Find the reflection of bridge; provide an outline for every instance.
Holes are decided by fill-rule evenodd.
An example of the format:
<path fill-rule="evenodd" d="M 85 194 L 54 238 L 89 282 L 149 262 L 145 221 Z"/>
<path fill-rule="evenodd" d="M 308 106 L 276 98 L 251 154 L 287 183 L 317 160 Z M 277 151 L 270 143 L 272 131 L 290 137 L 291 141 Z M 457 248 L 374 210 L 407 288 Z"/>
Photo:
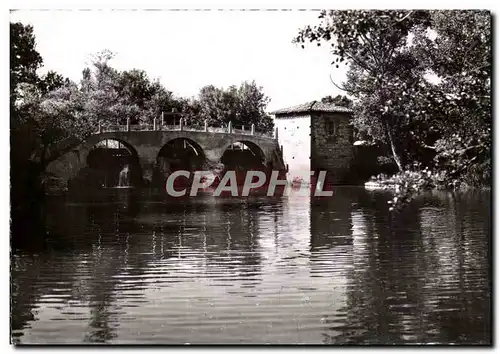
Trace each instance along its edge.
<path fill-rule="evenodd" d="M 134 126 L 130 125 L 99 127 L 98 132 L 90 136 L 84 142 L 76 142 L 65 149 L 63 154 L 49 165 L 48 171 L 56 176 L 68 181 L 76 177 L 81 169 L 87 166 L 87 158 L 95 145 L 104 140 L 117 140 L 131 152 L 132 157 L 137 159 L 143 181 L 147 183 L 152 181 L 153 173 L 157 165 L 160 152 L 165 145 L 176 139 L 181 139 L 188 142 L 190 146 L 196 150 L 196 154 L 203 157 L 204 169 L 209 169 L 221 163 L 222 155 L 235 143 L 244 143 L 256 156 L 260 156 L 263 162 L 268 168 L 284 170 L 285 168 L 280 147 L 276 138 L 271 135 L 256 132 L 254 125 L 249 129 L 234 129 L 230 123 L 226 128 L 218 128 L 208 127 L 206 123 L 204 127 L 197 127 L 183 126 L 182 122 L 178 125 L 173 126 L 159 125 L 148 125 Z"/>

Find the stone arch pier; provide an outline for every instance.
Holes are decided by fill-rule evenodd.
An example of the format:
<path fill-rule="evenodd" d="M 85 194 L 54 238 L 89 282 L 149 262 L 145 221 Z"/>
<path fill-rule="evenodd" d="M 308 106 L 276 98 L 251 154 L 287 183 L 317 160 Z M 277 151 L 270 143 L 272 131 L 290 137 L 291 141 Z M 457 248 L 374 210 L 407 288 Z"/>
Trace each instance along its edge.
<path fill-rule="evenodd" d="M 254 130 L 243 132 L 228 131 L 224 132 L 216 131 L 210 131 L 206 126 L 204 130 L 182 130 L 182 126 L 178 130 L 150 130 L 134 131 L 129 127 L 98 133 L 90 136 L 84 141 L 74 145 L 48 166 L 48 172 L 57 177 L 67 181 L 74 180 L 82 170 L 89 167 L 88 157 L 98 144 L 103 141 L 117 141 L 130 152 L 131 164 L 135 164 L 133 170 L 136 175 L 134 184 L 147 185 L 152 183 L 156 172 L 162 163 L 166 166 L 166 161 L 177 168 L 188 165 L 192 168 L 206 170 L 230 161 L 231 150 L 239 149 L 261 162 L 269 169 L 283 170 L 287 167 L 283 164 L 282 150 L 274 137 L 255 133 Z"/>

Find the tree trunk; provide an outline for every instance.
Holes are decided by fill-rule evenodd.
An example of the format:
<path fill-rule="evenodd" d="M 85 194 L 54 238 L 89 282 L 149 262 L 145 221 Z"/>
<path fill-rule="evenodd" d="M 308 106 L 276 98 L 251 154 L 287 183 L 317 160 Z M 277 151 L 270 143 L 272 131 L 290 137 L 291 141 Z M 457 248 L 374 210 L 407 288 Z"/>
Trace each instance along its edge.
<path fill-rule="evenodd" d="M 394 143 L 393 134 L 385 119 L 381 118 L 384 119 L 384 126 L 391 150 L 393 157 L 394 160 L 397 165 L 400 172 L 402 172 L 403 168 L 401 160 L 396 150 L 395 144 Z"/>
<path fill-rule="evenodd" d="M 391 150 L 393 155 L 393 158 L 397 165 L 400 172 L 404 171 L 403 170 L 403 167 L 400 158 L 397 153 L 396 150 L 393 139 L 392 134 L 392 132 L 388 132 Z"/>

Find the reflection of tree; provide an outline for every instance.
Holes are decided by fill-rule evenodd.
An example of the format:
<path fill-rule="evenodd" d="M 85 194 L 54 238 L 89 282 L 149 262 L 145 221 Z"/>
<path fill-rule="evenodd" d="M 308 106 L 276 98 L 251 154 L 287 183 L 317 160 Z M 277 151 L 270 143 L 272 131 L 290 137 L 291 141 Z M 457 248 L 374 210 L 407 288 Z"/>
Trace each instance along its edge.
<path fill-rule="evenodd" d="M 11 300 L 10 302 L 12 342 L 18 343 L 22 334 L 21 330 L 27 326 L 27 323 L 32 321 L 36 318 L 33 313 L 33 304 L 38 301 L 41 295 L 39 291 L 34 284 L 40 273 L 40 269 L 38 259 L 33 257 L 17 257 L 14 255 L 11 259 Z"/>
<path fill-rule="evenodd" d="M 11 330 L 16 331 L 14 335 L 19 341 L 22 333 L 16 332 L 29 325 L 28 323 L 36 320 L 34 314 L 36 305 L 43 296 L 50 296 L 54 294 L 54 288 L 60 289 L 59 294 L 66 293 L 70 296 L 63 301 L 77 300 L 80 296 L 78 289 L 78 267 L 82 257 L 78 252 L 74 252 L 74 247 L 82 248 L 83 253 L 95 240 L 91 236 L 82 234 L 88 226 L 86 208 L 81 206 L 67 207 L 62 204 L 48 200 L 47 205 L 48 215 L 46 219 L 48 234 L 45 244 L 37 249 L 30 249 L 29 253 L 22 251 L 11 256 Z M 58 261 L 64 258 L 64 267 L 60 266 Z M 61 290 L 62 284 L 67 284 L 67 288 Z"/>
<path fill-rule="evenodd" d="M 73 255 L 69 257 L 69 263 L 66 267 L 62 268 L 56 258 L 61 254 L 49 255 L 30 255 L 22 253 L 11 256 L 11 310 L 11 323 L 12 339 L 14 343 L 18 343 L 22 342 L 23 329 L 29 327 L 31 322 L 36 321 L 36 312 L 37 304 L 43 296 L 52 295 L 68 295 L 63 301 L 60 297 L 59 301 L 67 302 L 71 300 L 75 299 L 73 285 L 76 279 L 77 256 Z M 57 294 L 53 293 L 54 288 L 59 289 Z M 62 288 L 62 284 L 68 284 L 66 288 Z"/>
<path fill-rule="evenodd" d="M 491 310 L 490 263 L 490 240 L 491 234 L 490 205 L 484 202 L 488 196 L 482 193 L 461 194 L 457 195 L 440 193 L 434 199 L 444 207 L 436 211 L 431 208 L 422 208 L 422 220 L 423 240 L 427 247 L 430 267 L 426 275 L 427 282 L 434 291 L 426 293 L 426 302 L 430 304 L 427 315 L 429 328 L 450 342 L 469 343 L 489 343 L 491 339 L 490 335 L 491 321 L 490 314 Z"/>
<path fill-rule="evenodd" d="M 490 233 L 489 206 L 484 204 L 485 195 L 443 196 L 439 195 L 411 205 L 401 213 L 388 214 L 386 196 L 340 188 L 335 197 L 314 200 L 311 207 L 301 201 L 288 200 L 276 208 L 269 199 L 206 198 L 178 199 L 174 202 L 139 203 L 128 192 L 106 197 L 104 202 L 51 210 L 57 222 L 49 225 L 53 233 L 50 251 L 41 251 L 39 256 L 16 255 L 12 264 L 11 328 L 16 341 L 23 341 L 22 330 L 43 317 L 36 314 L 36 307 L 84 307 L 89 318 L 85 338 L 87 342 L 106 343 L 116 337 L 118 324 L 125 309 L 120 307 L 119 300 L 133 295 L 135 301 L 145 301 L 143 291 L 174 278 L 190 277 L 189 281 L 220 280 L 250 288 L 262 280 L 263 267 L 269 267 L 271 274 L 282 282 L 289 277 L 297 285 L 294 270 L 306 272 L 305 282 L 310 281 L 307 272 L 332 286 L 332 308 L 322 316 L 325 343 L 343 344 L 347 343 L 488 342 L 490 325 L 489 242 Z"/>
<path fill-rule="evenodd" d="M 120 222 L 127 210 L 127 204 L 117 203 L 118 204 L 89 205 L 85 208 L 85 212 L 74 215 L 68 220 L 73 226 L 71 232 L 89 240 L 91 249 L 90 256 L 86 262 L 80 265 L 77 296 L 82 301 L 86 302 L 90 308 L 88 330 L 83 341 L 93 343 L 106 343 L 115 337 L 111 308 L 113 307 L 114 295 L 119 281 L 117 277 L 122 270 L 124 261 L 123 252 L 123 230 L 128 224 Z M 74 225 L 80 225 L 80 229 L 76 230 Z M 88 250 L 79 248 L 80 253 Z M 83 246 L 79 242 L 76 246 Z"/>
<path fill-rule="evenodd" d="M 116 336 L 110 322 L 114 322 L 111 317 L 112 313 L 111 308 L 113 304 L 113 295 L 116 289 L 117 283 L 116 275 L 118 275 L 122 267 L 121 250 L 116 248 L 110 248 L 106 247 L 102 249 L 99 244 L 94 251 L 93 261 L 90 265 L 89 270 L 92 275 L 86 284 L 84 296 L 88 298 L 89 302 L 90 312 L 89 332 L 85 336 L 84 341 L 94 343 L 106 343 Z"/>
<path fill-rule="evenodd" d="M 350 281 L 346 288 L 347 300 L 346 306 L 342 311 L 347 315 L 339 322 L 330 316 L 326 316 L 329 329 L 324 335 L 324 343 L 347 344 L 384 344 L 436 342 L 447 343 L 484 343 L 489 341 L 489 319 L 488 248 L 489 226 L 482 228 L 483 221 L 489 210 L 483 203 L 485 197 L 472 200 L 460 198 L 454 204 L 440 198 L 428 198 L 423 201 L 413 203 L 400 213 L 389 214 L 381 212 L 384 200 L 375 195 L 371 200 L 362 198 L 352 212 L 353 268 L 349 273 Z"/>
<path fill-rule="evenodd" d="M 311 222 L 311 251 L 315 251 L 324 248 L 331 248 L 337 246 L 344 246 L 352 243 L 351 230 L 351 202 L 354 190 L 346 188 L 336 188 L 332 197 L 325 198 L 311 197 L 311 210 L 310 214 Z"/>
<path fill-rule="evenodd" d="M 375 195 L 375 199 L 368 200 L 360 199 L 357 206 L 352 212 L 352 227 L 353 249 L 352 267 L 348 276 L 346 314 L 345 323 L 331 326 L 330 330 L 339 334 L 335 335 L 325 333 L 325 342 L 338 344 L 359 343 L 371 344 L 369 343 L 389 344 L 402 342 L 407 325 L 416 327 L 422 302 L 419 291 L 422 287 L 421 280 L 413 276 L 412 271 L 421 267 L 415 253 L 408 252 L 419 236 L 414 210 L 407 210 L 407 215 L 400 215 L 401 220 L 396 219 L 388 225 L 379 213 L 381 202 Z M 409 302 L 412 307 L 404 307 Z"/>
<path fill-rule="evenodd" d="M 15 332 L 13 336 L 21 337 L 17 331 L 27 326 L 29 322 L 36 320 L 32 312 L 42 296 L 57 297 L 57 302 L 62 302 L 69 306 L 69 301 L 86 302 L 90 308 L 89 332 L 85 337 L 85 341 L 105 343 L 115 336 L 114 332 L 112 315 L 118 313 L 112 311 L 115 293 L 120 282 L 118 278 L 127 260 L 124 252 L 127 245 L 127 230 L 134 233 L 134 224 L 129 221 L 137 210 L 129 196 L 114 196 L 115 204 L 100 203 L 57 208 L 53 205 L 48 220 L 52 238 L 47 242 L 52 251 L 40 250 L 42 255 L 30 257 L 22 253 L 12 265 L 12 316 L 11 329 Z M 56 296 L 68 293 L 68 298 L 62 299 Z M 141 264 L 137 269 L 143 269 Z"/>

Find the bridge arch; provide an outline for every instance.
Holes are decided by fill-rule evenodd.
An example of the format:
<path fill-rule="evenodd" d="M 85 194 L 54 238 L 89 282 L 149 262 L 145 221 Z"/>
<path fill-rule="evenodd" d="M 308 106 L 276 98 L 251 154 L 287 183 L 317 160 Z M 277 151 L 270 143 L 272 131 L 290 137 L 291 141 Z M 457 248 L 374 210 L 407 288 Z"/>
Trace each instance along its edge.
<path fill-rule="evenodd" d="M 187 137 L 177 137 L 167 141 L 160 149 L 156 157 L 156 164 L 153 179 L 155 184 L 163 184 L 171 173 L 178 170 L 184 170 L 191 171 L 202 170 L 206 159 L 204 149 L 195 141 Z"/>
<path fill-rule="evenodd" d="M 88 160 L 91 153 L 93 153 L 96 149 L 101 148 L 124 148 L 129 152 L 131 156 L 138 157 L 138 153 L 134 146 L 128 142 L 122 139 L 113 137 L 104 137 L 93 141 L 89 141 L 89 147 L 86 159 Z"/>
<path fill-rule="evenodd" d="M 260 170 L 265 168 L 268 161 L 267 160 L 264 150 L 256 143 L 243 139 L 241 140 L 233 141 L 225 145 L 222 151 L 221 161 L 225 166 L 226 170 L 232 169 L 245 171 L 249 169 L 258 169 Z"/>
<path fill-rule="evenodd" d="M 86 153 L 82 158 L 82 167 L 77 173 L 77 183 L 98 187 L 129 187 L 142 185 L 142 176 L 138 152 L 131 144 L 121 139 L 105 137 L 96 141 L 89 141 Z"/>
<path fill-rule="evenodd" d="M 154 173 L 158 172 L 161 158 L 176 142 L 185 141 L 187 150 L 193 158 L 185 159 L 189 161 L 195 161 L 189 166 L 179 166 L 175 168 L 186 167 L 190 169 L 213 170 L 222 171 L 224 167 L 221 159 L 227 163 L 228 156 L 232 153 L 227 151 L 235 142 L 244 144 L 245 154 L 251 156 L 254 161 L 269 168 L 283 169 L 284 165 L 279 145 L 276 140 L 269 137 L 259 135 L 232 133 L 226 133 L 219 131 L 207 131 L 187 129 L 159 130 L 136 130 L 126 126 L 116 130 L 109 130 L 90 136 L 84 141 L 71 141 L 60 148 L 59 156 L 48 166 L 48 171 L 55 178 L 62 181 L 72 181 L 87 164 L 87 158 L 93 146 L 106 139 L 118 141 L 129 150 L 134 158 L 138 156 L 139 164 L 135 171 L 140 171 L 142 185 L 146 186 L 152 184 Z"/>

